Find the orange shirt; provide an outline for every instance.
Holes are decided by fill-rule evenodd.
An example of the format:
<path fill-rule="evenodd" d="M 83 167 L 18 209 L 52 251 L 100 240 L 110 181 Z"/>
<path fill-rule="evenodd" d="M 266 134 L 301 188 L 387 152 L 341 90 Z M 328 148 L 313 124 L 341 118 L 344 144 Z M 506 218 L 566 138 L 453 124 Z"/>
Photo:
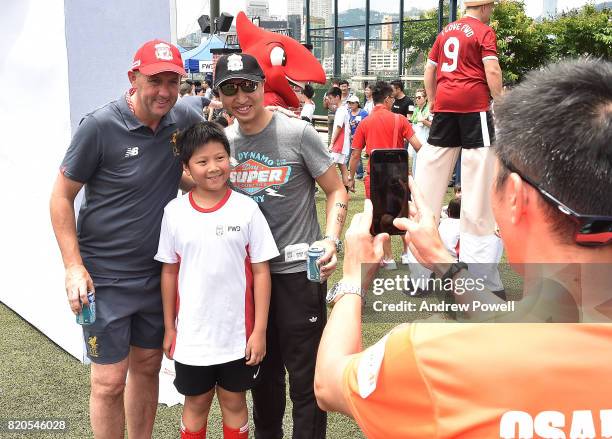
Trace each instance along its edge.
<path fill-rule="evenodd" d="M 360 150 L 365 147 L 368 154 L 374 149 L 391 149 L 404 147 L 404 141 L 410 139 L 414 134 L 411 124 L 406 117 L 401 115 L 397 116 L 386 108 L 383 104 L 377 104 L 370 115 L 361 122 L 358 126 L 353 137 L 352 148 Z M 394 126 L 396 122 L 398 124 L 397 137 L 393 140 Z"/>
<path fill-rule="evenodd" d="M 466 438 L 470 439 L 536 437 L 612 437 L 612 325 L 600 324 L 454 324 L 420 323 L 402 325 L 394 329 L 387 337 L 354 358 L 345 369 L 343 392 L 351 412 L 365 435 L 371 439 L 404 438 Z"/>

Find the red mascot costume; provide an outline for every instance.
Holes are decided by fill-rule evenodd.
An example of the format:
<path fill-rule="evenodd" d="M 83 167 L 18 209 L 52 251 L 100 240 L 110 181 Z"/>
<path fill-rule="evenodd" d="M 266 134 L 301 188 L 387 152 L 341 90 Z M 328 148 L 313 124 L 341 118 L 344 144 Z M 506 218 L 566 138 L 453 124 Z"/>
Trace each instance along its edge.
<path fill-rule="evenodd" d="M 264 104 L 280 106 L 286 108 L 298 108 L 300 103 L 292 87 L 303 88 L 306 82 L 312 82 L 324 84 L 326 80 L 325 73 L 318 60 L 305 47 L 295 40 L 287 36 L 264 30 L 254 25 L 247 17 L 244 12 L 240 12 L 236 19 L 236 28 L 240 46 L 243 52 L 254 56 L 258 61 L 265 74 L 265 91 Z"/>

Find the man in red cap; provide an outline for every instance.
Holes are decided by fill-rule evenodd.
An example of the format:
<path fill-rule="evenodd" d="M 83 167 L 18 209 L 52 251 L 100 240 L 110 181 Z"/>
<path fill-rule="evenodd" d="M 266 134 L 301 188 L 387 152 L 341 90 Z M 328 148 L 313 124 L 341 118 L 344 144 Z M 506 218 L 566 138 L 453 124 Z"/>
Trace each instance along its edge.
<path fill-rule="evenodd" d="M 96 438 L 123 438 L 126 421 L 129 438 L 151 438 L 158 397 L 158 374 L 161 362 L 164 330 L 160 286 L 160 264 L 153 259 L 157 249 L 163 209 L 177 194 L 182 175 L 181 165 L 173 153 L 172 138 L 175 133 L 202 119 L 201 115 L 186 106 L 175 106 L 181 76 L 185 74 L 180 53 L 174 45 L 160 40 L 146 42 L 137 52 L 128 73 L 131 89 L 118 99 L 88 114 L 82 119 L 63 160 L 53 190 L 50 205 L 52 223 L 65 266 L 65 285 L 71 310 L 77 315 L 88 302 L 88 292 L 94 292 L 97 316 L 94 324 L 82 326 L 87 354 L 92 363 L 90 407 L 91 425 Z M 75 197 L 84 185 L 85 194 L 76 225 L 73 204 Z"/>

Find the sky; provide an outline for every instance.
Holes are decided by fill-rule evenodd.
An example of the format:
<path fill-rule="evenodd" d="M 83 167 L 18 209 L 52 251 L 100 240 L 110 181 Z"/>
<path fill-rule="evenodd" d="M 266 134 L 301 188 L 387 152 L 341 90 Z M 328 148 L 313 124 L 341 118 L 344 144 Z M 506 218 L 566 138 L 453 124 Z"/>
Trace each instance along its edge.
<path fill-rule="evenodd" d="M 198 30 L 197 19 L 200 15 L 210 13 L 208 0 L 175 0 L 177 11 L 177 33 L 179 38 Z M 239 11 L 246 10 L 247 0 L 220 0 L 220 12 L 226 12 L 236 16 Z M 371 8 L 384 12 L 395 12 L 399 2 L 386 0 L 371 0 Z M 287 2 L 280 0 L 269 0 L 270 14 L 285 17 L 287 12 Z M 423 9 L 433 8 L 438 5 L 438 0 L 405 0 L 405 9 L 409 9 L 413 5 Z M 542 11 L 542 0 L 525 0 L 527 14 L 533 17 L 539 16 Z M 590 0 L 557 0 L 557 10 L 561 11 L 582 6 Z M 341 11 L 356 7 L 361 7 L 365 6 L 365 0 L 338 0 L 338 9 Z"/>

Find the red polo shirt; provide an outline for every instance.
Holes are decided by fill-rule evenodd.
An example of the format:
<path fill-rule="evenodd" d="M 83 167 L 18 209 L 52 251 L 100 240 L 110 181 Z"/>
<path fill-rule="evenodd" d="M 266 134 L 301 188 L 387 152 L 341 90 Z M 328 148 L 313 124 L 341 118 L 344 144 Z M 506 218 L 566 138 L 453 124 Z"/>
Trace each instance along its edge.
<path fill-rule="evenodd" d="M 382 104 L 377 104 L 370 115 L 359 124 L 353 137 L 352 146 L 353 149 L 361 150 L 365 147 L 368 155 L 375 149 L 389 149 L 404 148 L 404 141 L 408 140 L 415 134 L 410 123 L 406 117 L 391 112 Z M 369 175 L 364 179 L 366 197 L 369 198 Z M 393 135 L 395 128 L 395 124 L 397 124 L 397 136 L 394 140 Z M 369 174 L 369 162 L 366 167 L 368 174 Z"/>

